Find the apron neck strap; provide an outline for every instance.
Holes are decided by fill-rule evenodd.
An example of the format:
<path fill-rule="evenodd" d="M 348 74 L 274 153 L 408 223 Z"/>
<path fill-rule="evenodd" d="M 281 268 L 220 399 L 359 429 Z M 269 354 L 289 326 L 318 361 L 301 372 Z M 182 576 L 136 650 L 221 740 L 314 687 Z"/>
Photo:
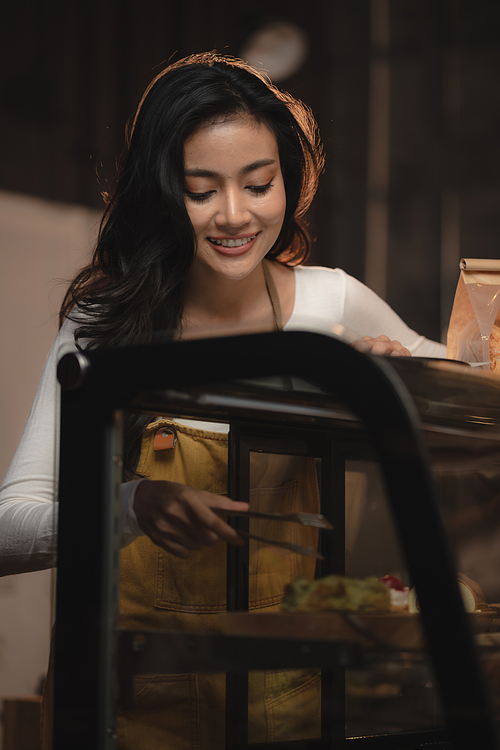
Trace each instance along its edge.
<path fill-rule="evenodd" d="M 283 326 L 281 306 L 277 289 L 266 259 L 263 259 L 262 263 L 265 281 L 268 294 L 272 305 L 277 331 L 283 331 Z"/>

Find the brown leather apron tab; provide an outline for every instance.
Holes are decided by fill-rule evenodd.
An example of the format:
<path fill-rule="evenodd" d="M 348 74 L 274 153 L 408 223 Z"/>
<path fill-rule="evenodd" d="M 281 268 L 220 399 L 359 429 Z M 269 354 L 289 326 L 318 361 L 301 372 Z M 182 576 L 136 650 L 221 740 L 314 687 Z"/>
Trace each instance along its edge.
<path fill-rule="evenodd" d="M 153 450 L 156 451 L 166 450 L 174 448 L 176 443 L 176 435 L 174 430 L 167 427 L 163 427 L 156 431 L 153 443 Z"/>

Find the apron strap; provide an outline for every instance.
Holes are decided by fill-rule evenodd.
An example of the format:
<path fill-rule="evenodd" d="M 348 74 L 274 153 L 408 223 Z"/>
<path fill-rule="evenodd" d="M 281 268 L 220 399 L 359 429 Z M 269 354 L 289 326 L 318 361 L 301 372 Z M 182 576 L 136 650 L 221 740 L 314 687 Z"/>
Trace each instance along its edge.
<path fill-rule="evenodd" d="M 277 331 L 283 331 L 283 326 L 281 306 L 277 289 L 266 259 L 263 259 L 262 264 L 266 286 L 272 306 L 274 314 Z"/>

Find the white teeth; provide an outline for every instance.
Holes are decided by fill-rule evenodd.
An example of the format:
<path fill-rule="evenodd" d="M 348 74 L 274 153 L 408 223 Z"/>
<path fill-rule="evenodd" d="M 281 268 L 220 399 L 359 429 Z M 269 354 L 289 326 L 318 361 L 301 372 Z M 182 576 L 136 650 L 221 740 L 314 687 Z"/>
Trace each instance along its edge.
<path fill-rule="evenodd" d="M 258 235 L 254 235 L 239 239 L 222 239 L 210 238 L 210 241 L 215 244 L 220 245 L 224 247 L 239 247 L 246 244 L 254 239 Z"/>

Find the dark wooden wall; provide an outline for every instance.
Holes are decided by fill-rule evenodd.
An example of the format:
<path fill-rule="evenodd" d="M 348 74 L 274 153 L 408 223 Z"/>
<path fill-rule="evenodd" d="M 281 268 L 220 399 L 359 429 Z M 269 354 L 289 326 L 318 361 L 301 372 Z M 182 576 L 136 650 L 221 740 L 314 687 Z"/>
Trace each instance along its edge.
<path fill-rule="evenodd" d="M 311 105 L 321 126 L 327 153 L 327 168 L 310 217 L 318 239 L 311 262 L 341 267 L 376 288 L 411 326 L 436 339 L 448 321 L 460 257 L 498 257 L 500 242 L 500 92 L 500 3 L 496 0 L 254 0 L 162 0 L 20 0 L 5 6 L 0 27 L 0 119 L 0 188 L 62 201 L 101 207 L 100 193 L 122 146 L 125 122 L 133 113 L 149 80 L 169 59 L 212 48 L 238 55 L 250 32 L 272 20 L 288 20 L 300 24 L 310 39 L 310 53 L 303 70 L 281 85 Z"/>

